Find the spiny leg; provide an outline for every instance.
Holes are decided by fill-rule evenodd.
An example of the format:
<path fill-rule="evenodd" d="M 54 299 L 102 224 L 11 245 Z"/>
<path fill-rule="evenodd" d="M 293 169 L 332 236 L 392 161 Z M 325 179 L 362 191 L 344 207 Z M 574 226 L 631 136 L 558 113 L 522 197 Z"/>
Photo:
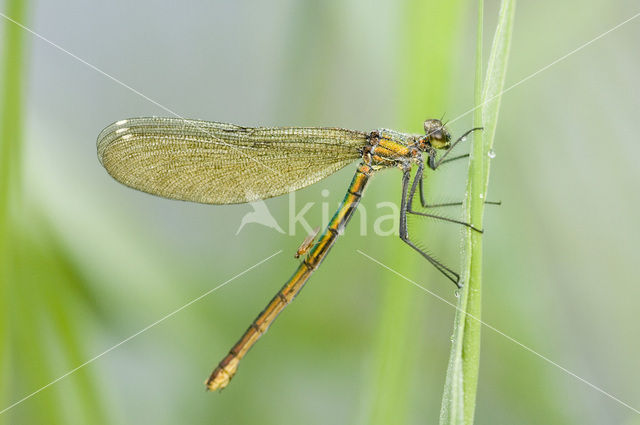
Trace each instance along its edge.
<path fill-rule="evenodd" d="M 455 147 L 458 143 L 466 139 L 469 134 L 474 131 L 484 129 L 481 127 L 477 127 L 471 129 L 466 132 L 455 141 L 444 153 L 437 161 L 434 156 L 430 156 L 428 164 L 431 169 L 435 170 L 439 166 L 445 162 L 446 157 Z M 456 157 L 451 160 L 460 159 L 462 156 Z"/>
<path fill-rule="evenodd" d="M 438 166 L 442 166 L 443 165 L 460 159 L 467 158 L 471 155 L 469 154 L 462 154 L 452 158 L 448 158 L 441 161 L 438 165 Z"/>
<path fill-rule="evenodd" d="M 412 207 L 415 194 L 417 187 L 422 184 L 422 178 L 423 174 L 424 166 L 423 164 L 419 164 L 418 169 L 415 176 L 408 196 L 407 207 L 406 212 L 416 215 L 433 218 L 454 223 L 466 226 L 473 230 L 483 234 L 483 231 L 466 222 L 458 220 L 431 214 L 414 211 Z"/>
<path fill-rule="evenodd" d="M 403 175 L 402 188 L 402 198 L 400 212 L 400 227 L 399 232 L 401 240 L 403 241 L 419 253 L 437 269 L 458 287 L 462 287 L 459 283 L 460 278 L 458 274 L 429 255 L 414 244 L 409 238 L 407 224 L 407 194 L 410 177 L 410 170 L 405 170 Z M 412 190 L 415 191 L 416 180 L 414 179 Z M 423 168 L 423 164 L 419 164 L 419 170 Z"/>
<path fill-rule="evenodd" d="M 462 205 L 462 202 L 458 203 L 452 203 L 438 204 L 428 205 L 426 201 L 424 196 L 423 185 L 423 181 L 422 177 L 419 181 L 419 187 L 420 199 L 421 203 L 424 208 L 428 208 L 444 206 Z M 438 165 L 443 165 L 454 161 L 460 159 L 464 158 L 469 157 L 469 154 L 464 154 L 458 156 L 441 161 Z M 431 156 L 429 162 L 432 163 Z"/>
<path fill-rule="evenodd" d="M 482 129 L 481 127 L 470 129 L 458 139 L 452 145 L 441 157 L 437 162 L 434 157 L 430 157 L 428 163 L 429 167 L 434 170 L 440 166 L 461 159 L 469 157 L 469 154 L 463 154 L 450 158 L 445 158 L 451 150 L 471 132 Z M 454 202 L 434 204 L 428 204 L 425 200 L 422 177 L 419 181 L 419 191 L 421 204 L 423 208 L 449 207 L 450 206 L 461 206 L 463 202 Z M 490 205 L 501 205 L 501 201 L 486 201 L 485 204 Z"/>
<path fill-rule="evenodd" d="M 454 202 L 438 203 L 434 204 L 422 203 L 423 199 L 421 199 L 421 201 L 422 207 L 426 209 L 444 207 L 458 206 L 462 206 L 463 202 L 462 201 Z M 494 205 L 499 206 L 503 203 L 500 201 L 487 201 L 486 200 L 485 205 Z"/>
<path fill-rule="evenodd" d="M 418 189 L 420 197 L 420 201 L 423 208 L 427 209 L 432 208 L 444 207 L 457 206 L 462 206 L 463 202 L 460 201 L 456 202 L 448 202 L 444 203 L 428 204 L 425 199 L 423 187 L 423 178 L 421 178 L 418 183 Z M 499 206 L 503 203 L 500 201 L 486 201 L 485 204 L 488 205 L 495 205 Z M 463 156 L 469 156 L 468 155 Z"/>

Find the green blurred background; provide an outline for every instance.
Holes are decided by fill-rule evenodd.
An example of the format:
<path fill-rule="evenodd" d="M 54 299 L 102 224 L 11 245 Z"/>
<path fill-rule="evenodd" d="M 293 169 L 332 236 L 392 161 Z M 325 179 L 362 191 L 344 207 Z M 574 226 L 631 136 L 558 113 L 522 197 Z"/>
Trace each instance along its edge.
<path fill-rule="evenodd" d="M 394 169 L 377 175 L 363 199 L 369 223 L 367 235 L 359 235 L 359 215 L 305 290 L 250 353 L 228 389 L 214 394 L 204 392 L 203 380 L 298 264 L 291 256 L 306 233 L 299 226 L 291 236 L 251 223 L 234 235 L 249 205 L 218 207 L 164 200 L 125 188 L 108 177 L 96 158 L 95 138 L 111 122 L 132 116 L 169 115 L 167 111 L 0 17 L 2 72 L 0 240 L 0 310 L 1 411 L 280 249 L 284 252 L 1 414 L 0 423 L 129 424 L 147 423 L 280 424 L 400 424 L 437 423 L 455 310 L 358 253 L 359 249 L 453 303 L 454 287 L 394 236 L 376 236 L 371 228 L 380 202 L 399 201 L 400 173 Z M 383 127 L 419 133 L 425 117 L 453 119 L 473 108 L 475 1 L 220 1 L 181 3 L 4 0 L 2 13 L 182 116 L 250 125 L 337 126 L 365 130 Z M 490 185 L 490 198 L 504 203 L 486 211 L 484 321 L 636 408 L 640 408 L 638 314 L 639 280 L 632 266 L 638 264 L 640 153 L 637 130 L 640 107 L 640 20 L 633 21 L 507 93 L 503 98 Z M 639 415 L 485 327 L 476 419 L 477 424 L 639 424 Z M 553 1 L 518 3 L 507 86 L 517 82 L 638 12 L 637 1 Z M 445 224 L 411 220 L 411 233 L 448 265 L 459 265 L 460 230 Z M 321 224 L 321 200 L 336 208 L 354 170 L 354 165 L 296 194 L 297 207 L 316 202 L 306 217 L 312 226 Z M 432 201 L 462 200 L 466 165 L 460 163 L 429 177 Z M 270 211 L 286 231 L 290 198 L 267 200 Z M 497 15 L 498 1 L 485 4 L 487 55 Z M 471 113 L 451 124 L 455 135 L 471 126 Z"/>

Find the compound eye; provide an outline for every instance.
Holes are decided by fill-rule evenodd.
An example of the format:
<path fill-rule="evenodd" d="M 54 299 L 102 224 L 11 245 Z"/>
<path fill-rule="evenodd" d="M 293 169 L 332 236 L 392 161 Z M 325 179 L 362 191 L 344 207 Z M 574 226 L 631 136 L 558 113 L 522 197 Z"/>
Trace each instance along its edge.
<path fill-rule="evenodd" d="M 425 134 L 430 138 L 441 139 L 443 136 L 442 132 L 443 126 L 442 122 L 437 119 L 429 119 L 424 122 L 424 126 Z"/>

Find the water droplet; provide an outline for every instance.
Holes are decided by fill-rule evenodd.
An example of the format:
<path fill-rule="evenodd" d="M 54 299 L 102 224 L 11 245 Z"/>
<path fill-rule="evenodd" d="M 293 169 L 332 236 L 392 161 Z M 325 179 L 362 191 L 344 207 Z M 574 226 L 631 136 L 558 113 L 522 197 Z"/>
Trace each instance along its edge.
<path fill-rule="evenodd" d="M 494 150 L 492 149 L 490 150 L 489 150 L 488 154 L 489 158 L 493 159 L 494 158 L 496 157 L 496 154 Z"/>
<path fill-rule="evenodd" d="M 462 141 L 460 142 L 465 142 L 467 139 L 466 135 L 464 138 L 463 136 L 460 140 Z"/>
<path fill-rule="evenodd" d="M 460 296 L 460 292 L 459 290 L 455 290 L 454 294 L 456 298 L 459 298 Z"/>

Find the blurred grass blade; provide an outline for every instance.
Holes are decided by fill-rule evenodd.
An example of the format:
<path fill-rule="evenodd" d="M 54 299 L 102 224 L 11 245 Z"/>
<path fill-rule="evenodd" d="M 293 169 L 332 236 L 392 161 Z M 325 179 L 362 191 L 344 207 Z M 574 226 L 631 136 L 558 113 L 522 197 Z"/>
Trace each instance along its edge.
<path fill-rule="evenodd" d="M 446 107 L 453 66 L 457 57 L 452 53 L 459 50 L 460 32 L 465 4 L 462 0 L 426 2 L 419 0 L 408 0 L 404 2 L 401 23 L 404 49 L 400 52 L 400 86 L 397 90 L 400 94 L 398 124 L 400 128 L 420 131 L 425 118 L 441 116 Z M 415 372 L 419 354 L 414 350 L 407 350 L 415 341 L 415 324 L 418 319 L 415 289 L 394 277 L 390 276 L 382 281 L 384 287 L 375 338 L 375 348 L 372 353 L 373 370 L 366 408 L 366 423 L 370 425 L 381 424 L 400 424 L 410 422 L 408 413 L 415 381 Z M 391 244 L 386 256 L 399 270 L 413 270 L 428 267 L 419 256 L 397 254 L 408 251 L 398 250 L 398 245 Z M 390 179 L 387 190 L 398 194 L 398 180 Z M 425 22 L 429 22 L 429 32 L 424 29 Z"/>
<path fill-rule="evenodd" d="M 11 228 L 11 212 L 16 211 L 18 179 L 21 173 L 20 151 L 22 98 L 23 52 L 24 35 L 19 27 L 4 20 L 3 24 L 2 69 L 2 83 L 0 87 L 0 300 L 3 304 L 1 308 L 4 316 L 0 321 L 0 401 L 6 401 L 9 388 L 10 362 L 9 349 L 10 327 L 7 313 L 10 302 L 8 301 L 9 285 L 11 281 L 14 267 L 13 263 L 12 240 L 14 233 Z M 8 0 L 5 5 L 5 13 L 14 19 L 23 20 L 27 3 L 20 0 Z M 0 423 L 4 423 L 5 418 L 0 418 Z"/>
<path fill-rule="evenodd" d="M 29 203 L 23 193 L 21 182 L 23 162 L 21 157 L 23 114 L 23 92 L 25 76 L 25 31 L 17 25 L 7 20 L 3 20 L 2 81 L 0 103 L 0 298 L 4 317 L 0 321 L 0 365 L 2 372 L 0 386 L 0 411 L 47 384 L 88 358 L 85 350 L 87 321 L 91 314 L 91 308 L 82 308 L 77 288 L 87 288 L 87 282 L 78 274 L 71 273 L 74 263 L 56 236 L 49 231 L 46 220 L 41 219 L 40 208 Z M 89 371 L 79 371 L 74 376 L 3 413 L 0 417 L 0 423 L 63 423 L 70 424 L 93 423 L 109 423 L 96 382 Z M 6 4 L 5 15 L 23 24 L 27 18 L 27 2 L 20 0 L 9 0 Z"/>
<path fill-rule="evenodd" d="M 482 259 L 482 241 L 481 234 L 467 230 L 465 234 L 462 276 L 464 287 L 461 291 L 454 323 L 453 341 L 443 397 L 440 421 L 440 425 L 472 425 L 474 417 L 480 353 L 481 313 Z M 474 125 L 484 127 L 484 132 L 475 132 L 469 167 L 469 181 L 467 187 L 465 218 L 477 228 L 483 228 L 483 215 L 488 183 L 490 152 L 493 146 L 501 95 L 504 85 L 514 17 L 515 0 L 503 0 L 501 5 L 483 89 L 482 82 L 482 45 L 483 0 L 478 1 L 478 17 L 476 69 Z"/>

